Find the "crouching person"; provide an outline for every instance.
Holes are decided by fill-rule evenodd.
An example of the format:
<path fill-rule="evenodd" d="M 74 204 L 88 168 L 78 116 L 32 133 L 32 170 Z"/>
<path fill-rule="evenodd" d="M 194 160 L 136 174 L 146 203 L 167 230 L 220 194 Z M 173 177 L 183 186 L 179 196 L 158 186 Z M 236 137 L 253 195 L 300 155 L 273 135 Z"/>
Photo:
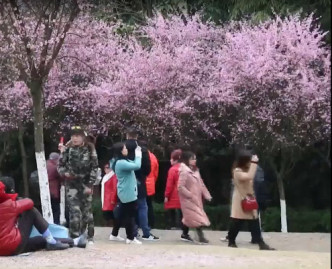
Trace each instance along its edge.
<path fill-rule="evenodd" d="M 49 224 L 42 216 L 39 211 L 35 208 L 32 199 L 24 199 L 16 200 L 18 194 L 14 193 L 6 193 L 6 187 L 0 180 L 0 256 L 5 256 L 21 254 L 22 253 L 35 251 L 43 249 L 52 250 L 63 250 L 69 248 L 69 244 L 57 240 L 53 237 L 48 228 Z M 42 236 L 38 236 L 30 238 L 30 235 L 34 225 Z"/>

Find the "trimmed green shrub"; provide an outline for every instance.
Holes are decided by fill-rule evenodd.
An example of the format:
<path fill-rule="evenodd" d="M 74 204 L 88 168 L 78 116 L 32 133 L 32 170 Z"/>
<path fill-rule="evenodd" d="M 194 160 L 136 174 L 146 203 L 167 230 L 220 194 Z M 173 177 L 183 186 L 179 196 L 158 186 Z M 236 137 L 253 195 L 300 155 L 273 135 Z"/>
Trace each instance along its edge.
<path fill-rule="evenodd" d="M 330 210 L 314 210 L 306 208 L 298 209 L 287 207 L 288 232 L 331 232 L 331 214 Z M 228 229 L 230 214 L 230 206 L 226 205 L 212 206 L 206 205 L 205 210 L 210 219 L 211 225 L 208 229 L 217 230 L 226 230 Z M 280 208 L 272 207 L 265 210 L 261 217 L 262 227 L 265 232 L 280 232 L 281 228 L 280 212 Z M 166 211 L 163 204 L 159 203 L 154 203 L 155 225 L 157 229 L 165 229 L 167 224 L 166 215 Z M 102 216 L 101 205 L 100 199 L 94 199 L 93 203 L 93 207 L 95 226 L 104 226 L 105 222 Z"/>

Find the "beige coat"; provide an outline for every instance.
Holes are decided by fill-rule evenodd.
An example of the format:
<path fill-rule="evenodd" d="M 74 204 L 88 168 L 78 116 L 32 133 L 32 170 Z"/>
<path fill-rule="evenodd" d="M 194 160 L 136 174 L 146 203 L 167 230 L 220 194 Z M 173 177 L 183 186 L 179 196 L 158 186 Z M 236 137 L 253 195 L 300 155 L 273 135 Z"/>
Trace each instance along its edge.
<path fill-rule="evenodd" d="M 232 199 L 231 214 L 231 218 L 242 219 L 255 219 L 258 217 L 257 212 L 257 210 L 252 211 L 248 212 L 243 211 L 241 204 L 242 199 L 248 194 L 254 194 L 253 181 L 254 176 L 250 175 L 246 176 L 240 175 L 245 173 L 239 168 L 236 168 L 234 172 L 233 180 L 234 188 Z"/>
<path fill-rule="evenodd" d="M 203 226 L 209 226 L 210 222 L 203 208 L 203 198 L 210 201 L 211 196 L 204 183 L 200 175 L 199 171 L 192 171 L 189 167 L 182 163 L 179 170 L 179 177 L 178 190 L 183 217 L 182 221 L 184 225 L 191 228 L 195 228 Z"/>

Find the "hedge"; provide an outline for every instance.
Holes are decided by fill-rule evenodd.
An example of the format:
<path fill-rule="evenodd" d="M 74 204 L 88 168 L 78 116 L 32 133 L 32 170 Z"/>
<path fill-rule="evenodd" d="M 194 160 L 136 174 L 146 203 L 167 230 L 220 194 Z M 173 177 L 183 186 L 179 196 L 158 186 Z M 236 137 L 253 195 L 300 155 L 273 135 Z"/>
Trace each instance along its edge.
<path fill-rule="evenodd" d="M 306 208 L 302 208 L 296 209 L 288 207 L 287 209 L 288 231 L 291 232 L 331 232 L 331 210 L 314 210 Z M 209 206 L 205 206 L 205 210 L 210 219 L 211 225 L 209 228 L 213 230 L 228 230 L 230 211 L 229 205 Z M 262 216 L 262 227 L 265 232 L 280 232 L 281 228 L 280 219 L 280 208 L 273 207 L 266 209 Z M 155 228 L 160 229 L 166 229 L 166 216 L 163 204 L 154 203 L 155 223 Z M 100 199 L 94 199 L 93 203 L 93 207 L 95 226 L 104 226 L 105 222 L 102 216 L 101 205 Z"/>

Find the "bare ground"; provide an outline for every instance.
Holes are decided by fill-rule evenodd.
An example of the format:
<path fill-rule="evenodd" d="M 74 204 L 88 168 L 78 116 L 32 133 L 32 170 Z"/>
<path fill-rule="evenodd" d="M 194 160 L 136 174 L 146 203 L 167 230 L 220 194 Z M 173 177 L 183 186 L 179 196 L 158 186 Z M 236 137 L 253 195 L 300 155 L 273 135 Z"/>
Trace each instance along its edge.
<path fill-rule="evenodd" d="M 225 236 L 227 232 L 213 231 L 206 231 L 206 236 L 210 241 L 210 245 L 201 245 L 179 241 L 181 231 L 154 230 L 154 234 L 161 237 L 160 242 L 145 242 L 140 246 L 108 241 L 110 228 L 97 228 L 96 230 L 95 244 L 84 249 L 75 248 L 64 251 L 49 252 L 45 251 L 36 252 L 27 256 L 5 257 L 0 257 L 0 268 L 78 268 L 82 269 L 93 268 L 210 268 L 251 268 L 260 269 L 264 268 L 273 269 L 277 268 L 290 269 L 302 268 L 325 269 L 331 268 L 331 247 L 330 234 L 312 233 L 290 233 L 286 234 L 276 233 L 264 233 L 265 241 L 278 250 L 276 251 L 259 251 L 257 245 L 250 244 L 250 234 L 245 232 L 240 233 L 237 240 L 238 249 L 227 248 L 227 243 L 222 242 L 218 239 Z M 124 237 L 124 230 L 119 233 Z"/>

